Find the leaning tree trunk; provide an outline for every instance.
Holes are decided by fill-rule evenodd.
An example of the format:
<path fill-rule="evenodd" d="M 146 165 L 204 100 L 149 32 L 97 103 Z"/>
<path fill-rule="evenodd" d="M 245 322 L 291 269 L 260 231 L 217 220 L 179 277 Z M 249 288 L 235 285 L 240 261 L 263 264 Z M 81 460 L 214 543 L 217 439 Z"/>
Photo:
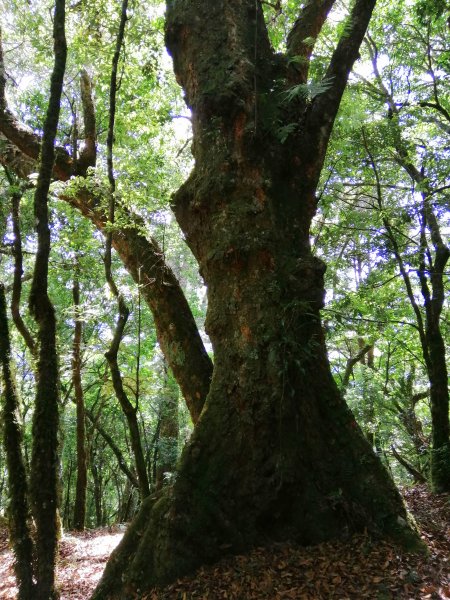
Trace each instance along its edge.
<path fill-rule="evenodd" d="M 260 4 L 250 0 L 188 0 L 167 3 L 167 42 L 173 57 L 176 74 L 193 114 L 195 170 L 174 198 L 174 213 L 198 262 L 208 290 L 207 330 L 214 348 L 214 371 L 206 406 L 182 457 L 174 485 L 148 499 L 109 562 L 93 598 L 129 598 L 152 585 L 167 582 L 229 552 L 239 552 L 263 541 L 292 539 L 309 544 L 369 528 L 414 543 L 418 540 L 406 523 L 407 515 L 397 490 L 361 432 L 334 383 L 327 358 L 319 312 L 324 299 L 323 263 L 311 255 L 308 230 L 316 207 L 315 192 L 331 128 L 345 84 L 375 1 L 357 0 L 350 22 L 331 59 L 321 94 L 311 101 L 298 94 L 290 104 L 280 92 L 280 82 L 285 81 L 285 91 L 303 85 L 308 70 L 304 66 L 310 52 L 302 40 L 317 34 L 333 1 L 307 1 L 289 39 L 289 52 L 304 61 L 284 61 L 270 49 Z M 274 116 L 290 135 L 280 135 Z"/>

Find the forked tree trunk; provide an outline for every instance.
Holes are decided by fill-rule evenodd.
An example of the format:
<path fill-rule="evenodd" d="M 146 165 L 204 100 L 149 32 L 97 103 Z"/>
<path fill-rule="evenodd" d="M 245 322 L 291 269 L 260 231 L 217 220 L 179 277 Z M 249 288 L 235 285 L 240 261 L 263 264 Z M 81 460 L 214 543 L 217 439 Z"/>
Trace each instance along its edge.
<path fill-rule="evenodd" d="M 329 135 L 342 93 L 375 1 L 357 0 L 350 23 L 331 60 L 322 93 L 311 102 L 298 95 L 288 104 L 284 92 L 305 81 L 310 52 L 303 40 L 317 34 L 333 1 L 307 1 L 288 41 L 288 52 L 304 61 L 284 61 L 270 49 L 260 4 L 252 0 L 180 0 L 167 3 L 167 40 L 177 75 L 193 115 L 195 170 L 174 198 L 174 213 L 198 262 L 208 290 L 207 330 L 214 348 L 214 372 L 206 406 L 182 457 L 174 485 L 148 499 L 109 562 L 93 598 L 129 598 L 152 585 L 167 582 L 229 552 L 239 552 L 263 541 L 293 539 L 303 543 L 313 543 L 369 528 L 415 544 L 417 536 L 408 526 L 406 512 L 396 488 L 363 436 L 334 383 L 327 358 L 319 313 L 324 301 L 323 263 L 311 255 L 308 230 L 316 207 L 315 192 Z M 276 121 L 290 128 L 290 136 L 280 135 Z"/>

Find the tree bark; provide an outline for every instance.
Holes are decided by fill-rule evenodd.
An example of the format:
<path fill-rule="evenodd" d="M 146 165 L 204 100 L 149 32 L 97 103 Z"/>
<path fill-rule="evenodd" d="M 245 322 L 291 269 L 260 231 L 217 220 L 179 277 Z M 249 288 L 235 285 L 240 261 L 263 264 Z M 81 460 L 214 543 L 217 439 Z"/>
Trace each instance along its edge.
<path fill-rule="evenodd" d="M 73 283 L 72 292 L 74 307 L 74 316 L 75 320 L 72 357 L 72 381 L 75 394 L 76 412 L 76 429 L 77 463 L 76 492 L 75 498 L 73 524 L 74 530 L 83 531 L 85 526 L 86 510 L 87 480 L 87 463 L 86 440 L 85 409 L 81 372 L 82 319 L 80 313 L 80 287 L 78 277 L 78 264 L 75 267 L 75 278 Z"/>
<path fill-rule="evenodd" d="M 48 206 L 48 193 L 53 169 L 55 153 L 54 146 L 58 122 L 67 50 L 65 35 L 65 0 L 56 0 L 53 29 L 55 62 L 51 80 L 50 98 L 45 121 L 41 152 L 41 159 L 34 201 L 38 246 L 29 303 L 31 312 L 35 318 L 38 326 L 39 357 L 37 369 L 38 374 L 35 407 L 33 418 L 33 442 L 30 485 L 33 515 L 36 523 L 36 553 L 37 557 L 36 582 L 36 600 L 49 600 L 58 596 L 55 587 L 55 569 L 59 526 L 58 505 L 58 445 L 59 399 L 58 365 L 56 343 L 56 320 L 53 306 L 48 295 L 48 265 L 50 250 L 50 236 Z"/>
<path fill-rule="evenodd" d="M 129 598 L 155 584 L 167 582 L 229 552 L 240 552 L 263 541 L 293 539 L 309 544 L 367 528 L 418 545 L 416 534 L 408 527 L 406 512 L 397 490 L 355 423 L 330 374 L 319 313 L 324 301 L 323 263 L 311 254 L 308 229 L 316 209 L 315 193 L 331 130 L 345 85 L 374 6 L 374 0 L 356 0 L 348 26 L 331 59 L 321 93 L 313 99 L 297 98 L 293 104 L 285 100 L 295 74 L 290 63 L 274 53 L 270 46 L 260 3 L 253 0 L 202 1 L 198 0 L 167 2 L 166 39 L 179 83 L 183 86 L 193 117 L 195 169 L 174 198 L 173 208 L 187 241 L 197 259 L 208 290 L 207 330 L 214 348 L 215 366 L 207 403 L 181 459 L 174 485 L 147 500 L 110 560 L 93 598 Z M 307 3 L 299 18 L 305 20 L 303 32 L 318 24 Z M 273 120 L 274 111 L 284 125 L 296 124 L 282 140 Z"/>
<path fill-rule="evenodd" d="M 19 402 L 11 368 L 11 352 L 4 286 L 0 283 L 0 362 L 2 370 L 3 387 L 2 400 L 2 416 L 4 432 L 4 444 L 8 474 L 8 481 L 10 501 L 8 509 L 10 536 L 15 558 L 14 566 L 19 592 L 18 596 L 19 600 L 32 600 L 34 592 L 33 573 L 33 545 L 30 529 L 30 514 L 28 502 L 28 486 L 25 466 L 22 453 L 22 433 L 19 421 Z"/>

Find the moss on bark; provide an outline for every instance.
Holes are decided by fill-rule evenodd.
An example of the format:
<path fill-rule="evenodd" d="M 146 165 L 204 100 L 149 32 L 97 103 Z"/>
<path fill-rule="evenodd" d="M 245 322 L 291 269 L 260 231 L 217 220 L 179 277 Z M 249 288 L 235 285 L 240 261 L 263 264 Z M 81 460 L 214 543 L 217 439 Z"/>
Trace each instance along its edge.
<path fill-rule="evenodd" d="M 324 264 L 310 253 L 309 227 L 317 205 L 315 193 L 331 128 L 349 72 L 357 55 L 375 0 L 356 0 L 349 26 L 337 46 L 326 73 L 333 85 L 311 103 L 300 99 L 292 105 L 280 102 L 280 90 L 292 84 L 287 65 L 270 47 L 260 4 L 250 0 L 205 1 L 184 0 L 167 2 L 167 42 L 174 59 L 175 72 L 186 93 L 186 100 L 193 113 L 195 170 L 173 198 L 174 213 L 199 264 L 208 292 L 207 330 L 214 348 L 214 370 L 207 401 L 190 441 L 182 455 L 174 484 L 145 505 L 113 556 L 93 597 L 97 600 L 133 597 L 155 584 L 163 584 L 229 552 L 240 552 L 265 541 L 290 539 L 309 544 L 366 530 L 391 537 L 405 545 L 419 547 L 420 541 L 393 482 L 363 436 L 334 383 L 327 358 L 319 312 L 323 304 Z M 263 114 L 276 115 L 277 122 L 287 125 L 295 119 L 296 131 L 282 142 L 272 122 L 262 120 Z M 321 24 L 306 11 L 303 31 L 316 30 Z"/>
<path fill-rule="evenodd" d="M 33 546 L 30 529 L 30 513 L 28 503 L 28 488 L 26 472 L 22 454 L 22 433 L 19 420 L 19 401 L 11 367 L 11 353 L 4 286 L 0 283 L 0 363 L 2 370 L 3 387 L 2 400 L 3 439 L 4 443 L 8 473 L 8 483 L 10 500 L 8 508 L 8 517 L 11 541 L 15 558 L 14 568 L 17 580 L 19 600 L 31 600 L 34 592 L 33 575 Z"/>

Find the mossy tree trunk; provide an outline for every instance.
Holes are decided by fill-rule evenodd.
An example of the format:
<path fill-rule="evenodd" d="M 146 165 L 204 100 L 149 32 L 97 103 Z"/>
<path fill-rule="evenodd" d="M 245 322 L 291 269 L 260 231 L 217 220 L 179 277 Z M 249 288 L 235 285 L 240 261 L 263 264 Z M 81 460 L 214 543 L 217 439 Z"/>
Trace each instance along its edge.
<path fill-rule="evenodd" d="M 416 542 L 415 533 L 407 526 L 407 516 L 398 492 L 359 429 L 333 381 L 327 358 L 319 312 L 323 304 L 323 263 L 311 255 L 308 230 L 316 208 L 315 193 L 336 112 L 376 0 L 356 0 L 348 25 L 328 65 L 320 94 L 311 99 L 304 94 L 312 48 L 311 39 L 319 33 L 333 2 L 312 0 L 304 5 L 289 37 L 286 57 L 275 54 L 269 43 L 260 3 L 253 0 L 179 0 L 167 2 L 166 40 L 174 61 L 175 71 L 193 115 L 195 169 L 174 198 L 174 212 L 197 259 L 208 290 L 207 330 L 214 348 L 214 373 L 205 408 L 181 459 L 175 483 L 147 501 L 110 560 L 93 598 L 128 598 L 154 584 L 167 582 L 229 552 L 237 552 L 267 540 L 292 538 L 303 543 L 313 543 L 367 528 Z M 291 103 L 285 100 L 300 85 Z"/>
<path fill-rule="evenodd" d="M 33 545 L 30 529 L 30 514 L 28 502 L 28 486 L 25 466 L 22 453 L 22 434 L 19 415 L 19 401 L 11 367 L 11 353 L 4 286 L 0 283 L 0 363 L 2 371 L 2 414 L 4 443 L 8 476 L 8 482 L 10 502 L 8 508 L 10 535 L 15 558 L 14 568 L 19 591 L 18 596 L 19 600 L 32 600 L 34 592 L 33 575 Z"/>
<path fill-rule="evenodd" d="M 54 308 L 48 294 L 48 267 L 50 251 L 50 236 L 48 202 L 48 195 L 55 155 L 54 146 L 58 122 L 67 50 L 65 36 L 65 0 L 56 0 L 54 16 L 54 44 L 55 62 L 51 80 L 50 97 L 44 126 L 39 173 L 34 199 L 34 207 L 37 236 L 37 251 L 29 302 L 31 311 L 38 325 L 38 355 L 36 397 L 32 431 L 33 439 L 30 486 L 33 516 L 36 523 L 36 552 L 37 562 L 36 575 L 37 583 L 35 596 L 37 600 L 49 600 L 58 596 L 55 587 L 55 571 L 59 526 L 58 503 L 59 496 L 58 475 L 59 468 L 58 449 L 59 398 L 58 362 L 56 342 L 56 321 Z"/>
<path fill-rule="evenodd" d="M 72 380 L 75 394 L 76 412 L 77 469 L 75 502 L 74 507 L 73 528 L 82 532 L 85 526 L 86 512 L 87 478 L 87 463 L 85 409 L 84 396 L 81 374 L 81 367 L 82 357 L 81 352 L 83 321 L 80 312 L 80 300 L 79 267 L 78 262 L 75 266 L 75 276 L 72 289 L 75 317 L 72 359 Z"/>

